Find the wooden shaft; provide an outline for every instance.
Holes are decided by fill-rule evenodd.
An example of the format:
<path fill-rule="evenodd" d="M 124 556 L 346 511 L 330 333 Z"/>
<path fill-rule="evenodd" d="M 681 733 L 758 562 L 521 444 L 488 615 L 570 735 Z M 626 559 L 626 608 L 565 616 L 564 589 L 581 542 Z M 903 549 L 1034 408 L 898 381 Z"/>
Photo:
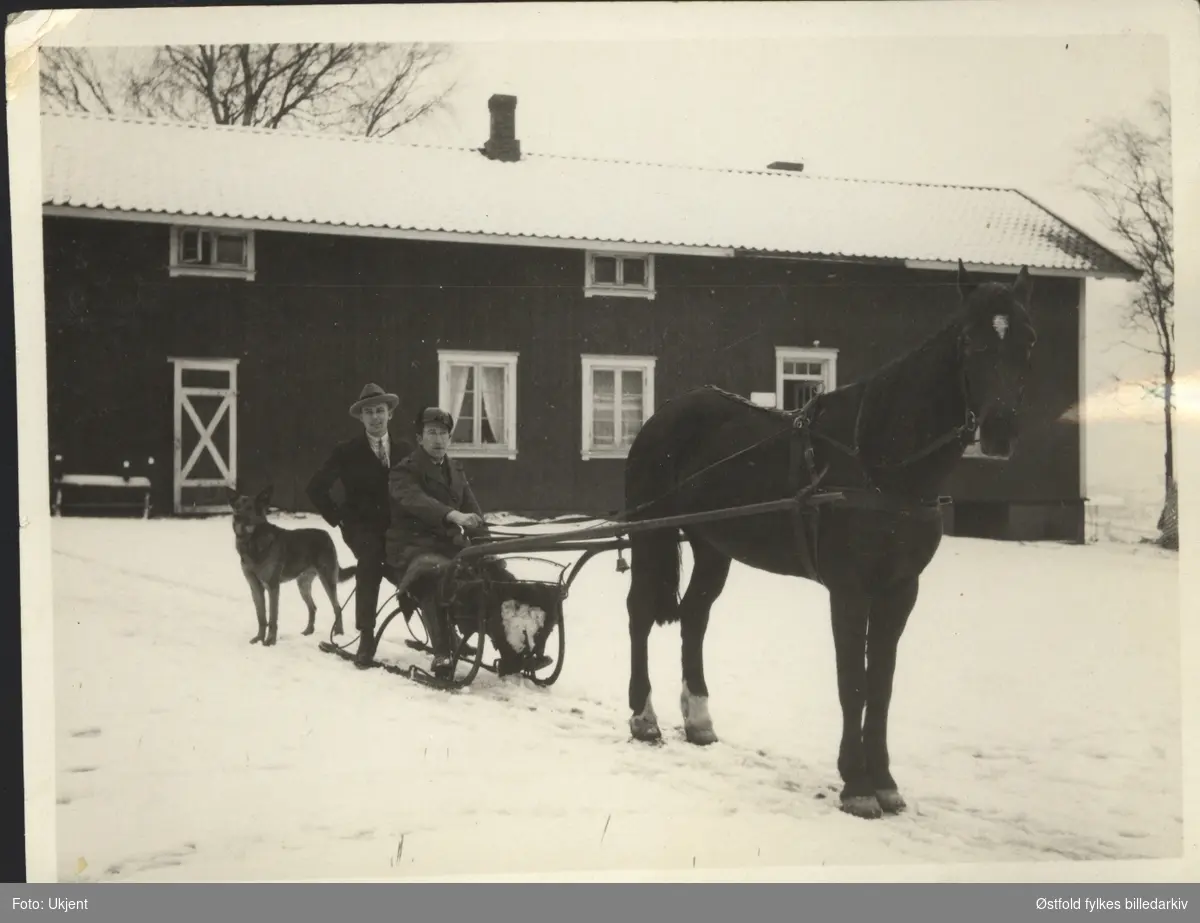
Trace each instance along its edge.
<path fill-rule="evenodd" d="M 836 499 L 839 495 L 833 492 L 801 498 L 792 497 L 745 506 L 720 509 L 569 531 L 566 538 L 553 534 L 503 540 L 468 546 L 457 554 L 455 562 L 488 555 L 524 551 L 576 550 L 581 547 L 592 548 L 596 545 L 576 546 L 576 542 L 589 539 L 614 538 L 635 533 L 694 524 L 794 510 L 804 504 Z M 612 548 L 620 547 L 613 543 Z"/>

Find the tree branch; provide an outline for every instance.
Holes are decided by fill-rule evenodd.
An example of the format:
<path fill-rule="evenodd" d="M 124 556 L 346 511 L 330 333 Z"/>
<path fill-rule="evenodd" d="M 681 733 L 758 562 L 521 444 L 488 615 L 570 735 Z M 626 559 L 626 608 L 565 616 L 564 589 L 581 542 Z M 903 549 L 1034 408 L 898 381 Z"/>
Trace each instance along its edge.
<path fill-rule="evenodd" d="M 96 73 L 96 56 L 91 49 L 43 49 L 47 59 L 42 81 L 42 105 L 51 110 L 102 111 L 108 114 L 135 113 L 142 116 L 276 128 L 288 126 L 369 135 L 384 134 L 422 118 L 442 106 L 455 84 L 438 88 L 437 70 L 449 60 L 451 50 L 440 45 L 310 44 L 160 46 L 137 63 L 123 66 L 106 82 Z M 108 88 L 108 81 L 124 90 L 117 96 Z"/>
<path fill-rule="evenodd" d="M 1166 97 L 1157 94 L 1148 101 L 1144 126 L 1125 119 L 1098 125 L 1079 151 L 1085 179 L 1077 185 L 1097 206 L 1108 229 L 1128 248 L 1132 261 L 1143 273 L 1136 293 L 1126 305 L 1123 325 L 1152 333 L 1156 348 L 1150 349 L 1125 341 L 1125 345 L 1161 359 L 1165 385 L 1145 389 L 1163 401 L 1166 448 L 1163 459 L 1168 486 L 1174 480 L 1174 443 L 1172 435 L 1173 389 L 1175 364 L 1174 317 L 1173 188 L 1171 174 L 1171 111 Z"/>

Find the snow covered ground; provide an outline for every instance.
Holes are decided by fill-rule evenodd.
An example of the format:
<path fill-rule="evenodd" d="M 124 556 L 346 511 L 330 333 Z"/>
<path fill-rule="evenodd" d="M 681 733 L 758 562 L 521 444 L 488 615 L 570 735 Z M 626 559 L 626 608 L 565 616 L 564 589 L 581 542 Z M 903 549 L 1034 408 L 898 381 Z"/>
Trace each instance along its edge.
<path fill-rule="evenodd" d="M 567 603 L 567 664 L 557 685 L 545 691 L 483 673 L 468 693 L 450 697 L 377 670 L 365 674 L 316 648 L 332 623 L 321 595 L 316 636 L 301 637 L 305 611 L 293 584 L 281 593 L 280 642 L 274 649 L 251 646 L 254 611 L 235 559 L 228 519 L 151 522 L 68 518 L 53 522 L 59 873 L 61 880 L 171 881 L 607 872 L 859 864 L 954 863 L 1178 857 L 1182 840 L 1179 632 L 1176 556 L 1148 546 L 1017 544 L 948 538 L 929 570 L 901 648 L 891 725 L 892 767 L 911 806 L 906 815 L 868 823 L 838 812 L 836 758 L 840 726 L 826 595 L 814 585 L 735 567 L 708 631 L 708 673 L 719 744 L 699 749 L 683 742 L 678 711 L 678 630 L 658 628 L 652 636 L 652 679 L 667 743 L 658 749 L 629 741 L 625 702 L 629 660 L 624 599 L 628 579 L 607 555 L 585 567 Z M 381 655 L 412 660 L 399 625 Z M 315 519 L 279 517 L 284 526 L 324 525 Z"/>

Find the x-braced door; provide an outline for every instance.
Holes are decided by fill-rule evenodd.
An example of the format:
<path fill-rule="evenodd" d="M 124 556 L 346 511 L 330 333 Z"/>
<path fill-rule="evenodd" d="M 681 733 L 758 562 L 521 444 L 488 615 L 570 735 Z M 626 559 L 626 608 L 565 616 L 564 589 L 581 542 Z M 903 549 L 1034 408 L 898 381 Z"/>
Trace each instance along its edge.
<path fill-rule="evenodd" d="M 174 368 L 174 510 L 176 514 L 218 512 L 228 507 L 224 494 L 226 487 L 237 487 L 237 359 L 171 358 Z"/>

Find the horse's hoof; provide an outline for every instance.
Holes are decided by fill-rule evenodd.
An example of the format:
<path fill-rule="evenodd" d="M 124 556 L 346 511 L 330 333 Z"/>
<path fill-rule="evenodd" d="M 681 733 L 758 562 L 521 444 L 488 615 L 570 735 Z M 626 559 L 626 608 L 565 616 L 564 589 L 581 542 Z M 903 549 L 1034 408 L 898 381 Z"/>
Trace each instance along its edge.
<path fill-rule="evenodd" d="M 687 742 L 699 746 L 707 746 L 718 742 L 718 738 L 711 727 L 695 727 L 685 726 L 685 734 Z"/>
<path fill-rule="evenodd" d="M 630 727 L 633 738 L 640 741 L 654 743 L 661 741 L 662 737 L 661 730 L 655 722 L 642 719 L 635 717 L 630 720 Z"/>
<path fill-rule="evenodd" d="M 333 633 L 336 637 L 344 634 L 344 628 L 339 624 L 334 626 Z"/>
<path fill-rule="evenodd" d="M 262 635 L 257 635 L 250 639 L 250 644 L 256 644 L 261 643 L 265 640 Z"/>
<path fill-rule="evenodd" d="M 301 633 L 305 636 L 313 635 L 315 628 L 310 627 L 306 629 Z"/>
<path fill-rule="evenodd" d="M 840 810 L 853 816 L 865 819 L 879 819 L 883 813 L 876 795 L 855 796 L 843 797 Z"/>
<path fill-rule="evenodd" d="M 876 798 L 883 813 L 890 814 L 898 814 L 904 811 L 907 807 L 906 801 L 903 797 L 897 790 L 893 789 L 889 790 L 876 791 Z"/>

